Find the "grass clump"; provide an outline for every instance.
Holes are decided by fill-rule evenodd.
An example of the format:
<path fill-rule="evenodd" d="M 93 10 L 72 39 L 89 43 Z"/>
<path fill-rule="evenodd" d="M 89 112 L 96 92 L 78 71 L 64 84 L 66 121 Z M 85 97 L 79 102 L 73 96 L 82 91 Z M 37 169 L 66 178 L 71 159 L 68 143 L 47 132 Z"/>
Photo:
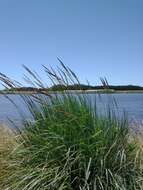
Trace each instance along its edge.
<path fill-rule="evenodd" d="M 71 97 L 69 97 L 61 102 L 53 101 L 51 106 L 44 105 L 42 108 L 43 113 L 37 116 L 34 124 L 28 124 L 24 130 L 24 134 L 22 137 L 23 141 L 23 145 L 16 150 L 16 157 L 20 158 L 21 162 L 18 162 L 17 170 L 14 175 L 16 182 L 12 188 L 17 190 L 24 189 L 30 190 L 31 189 L 46 189 L 50 190 L 65 189 L 69 190 L 104 189 L 142 189 L 142 173 L 140 159 L 140 153 L 134 143 L 128 141 L 129 134 L 127 126 L 123 123 L 118 121 L 113 118 L 104 117 L 99 119 L 96 115 L 92 114 L 90 109 L 84 104 Z"/>
<path fill-rule="evenodd" d="M 27 96 L 24 99 L 33 117 L 33 122 L 24 122 L 24 127 L 18 141 L 19 145 L 13 152 L 10 163 L 16 167 L 15 172 L 9 177 L 9 181 L 7 184 L 7 189 L 12 190 L 139 190 L 143 189 L 142 162 L 142 153 L 135 141 L 130 139 L 128 124 L 124 117 L 120 121 L 110 109 L 104 116 L 97 114 L 96 106 L 93 106 L 86 96 L 85 94 L 79 95 L 65 93 L 50 95 L 44 91 L 44 95 L 37 94 L 33 97 Z M 45 70 L 51 80 L 55 83 L 67 85 L 71 82 L 78 82 L 76 75 L 62 64 L 63 71 L 60 69 L 58 74 L 53 70 L 48 70 L 46 67 Z M 36 81 L 39 85 L 39 80 L 34 73 L 26 69 Z"/>

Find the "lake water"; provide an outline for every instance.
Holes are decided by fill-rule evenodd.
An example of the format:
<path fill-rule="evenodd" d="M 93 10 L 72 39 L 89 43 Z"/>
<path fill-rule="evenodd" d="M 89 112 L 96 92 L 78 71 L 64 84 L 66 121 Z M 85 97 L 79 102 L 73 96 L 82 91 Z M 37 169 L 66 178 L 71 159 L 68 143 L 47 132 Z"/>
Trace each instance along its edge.
<path fill-rule="evenodd" d="M 118 93 L 116 94 L 104 94 L 100 95 L 100 99 L 98 96 L 97 98 L 97 94 L 89 94 L 87 95 L 90 100 L 94 103 L 96 97 L 97 106 L 103 111 L 105 105 L 110 104 L 111 106 L 111 100 L 115 99 L 118 106 L 118 110 L 121 114 L 125 110 L 128 115 L 129 121 L 134 121 L 141 122 L 143 119 L 143 93 Z M 12 103 L 2 95 L 0 95 L 0 122 L 4 123 L 8 123 L 9 118 L 10 119 L 14 121 L 19 122 L 21 119 L 20 113 Z M 30 119 L 30 114 L 27 109 L 26 106 L 21 99 L 19 95 L 8 95 L 8 97 L 12 99 L 15 104 L 20 108 L 21 112 L 24 116 L 26 119 Z"/>

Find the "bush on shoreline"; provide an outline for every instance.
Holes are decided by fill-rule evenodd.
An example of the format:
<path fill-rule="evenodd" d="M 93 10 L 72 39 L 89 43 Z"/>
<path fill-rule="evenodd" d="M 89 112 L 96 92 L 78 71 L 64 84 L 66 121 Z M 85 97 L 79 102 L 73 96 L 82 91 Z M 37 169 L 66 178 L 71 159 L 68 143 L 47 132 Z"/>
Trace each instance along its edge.
<path fill-rule="evenodd" d="M 141 149 L 140 149 L 135 140 L 130 138 L 130 135 L 128 125 L 126 118 L 119 120 L 111 109 L 107 110 L 107 114 L 103 116 L 97 114 L 96 106 L 91 106 L 92 102 L 87 98 L 85 94 L 79 95 L 64 93 L 60 95 L 56 94 L 51 97 L 48 93 L 43 95 L 39 94 L 32 96 L 23 96 L 24 99 L 33 117 L 34 122 L 30 122 L 24 121 L 24 127 L 19 135 L 17 148 L 13 150 L 11 158 L 9 162 L 9 169 L 14 166 L 16 171 L 8 178 L 6 189 L 9 190 L 142 190 L 143 184 L 143 167 L 142 159 L 143 153 Z M 61 63 L 63 67 L 56 72 L 52 69 L 50 70 L 45 67 L 46 72 L 54 84 L 71 84 L 79 82 L 79 81 L 75 74 Z M 41 82 L 33 72 L 26 68 L 28 72 L 35 80 L 37 85 L 42 86 Z M 13 83 L 9 81 L 6 83 L 7 79 L 3 74 L 3 80 L 9 87 Z"/>

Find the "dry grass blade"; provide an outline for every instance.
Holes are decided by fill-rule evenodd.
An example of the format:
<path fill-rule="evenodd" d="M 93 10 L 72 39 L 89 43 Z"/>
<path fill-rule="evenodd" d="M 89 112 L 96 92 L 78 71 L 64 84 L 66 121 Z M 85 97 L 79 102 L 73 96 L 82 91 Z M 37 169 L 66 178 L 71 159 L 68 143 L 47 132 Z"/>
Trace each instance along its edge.
<path fill-rule="evenodd" d="M 104 76 L 104 78 L 100 78 L 101 81 L 104 88 L 107 89 L 109 88 L 109 85 L 107 80 Z"/>
<path fill-rule="evenodd" d="M 30 75 L 30 76 L 34 77 L 32 78 L 36 80 L 36 83 L 39 87 L 44 88 L 44 86 L 41 80 L 37 74 L 36 72 L 30 70 L 27 66 L 23 65 L 23 67 Z M 31 79 L 31 81 L 32 81 L 32 80 Z"/>
<path fill-rule="evenodd" d="M 1 125 L 0 128 L 0 190 L 4 190 L 4 186 L 7 185 L 7 180 L 10 176 L 12 173 L 13 172 L 9 169 L 10 163 L 9 157 L 11 153 L 13 150 L 17 145 L 14 133 L 7 127 L 5 125 Z"/>

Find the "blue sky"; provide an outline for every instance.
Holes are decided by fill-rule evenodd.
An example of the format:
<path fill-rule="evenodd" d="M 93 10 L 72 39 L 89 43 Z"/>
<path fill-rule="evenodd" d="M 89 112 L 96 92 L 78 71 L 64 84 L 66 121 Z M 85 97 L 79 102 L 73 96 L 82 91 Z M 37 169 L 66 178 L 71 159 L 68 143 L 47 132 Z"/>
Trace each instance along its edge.
<path fill-rule="evenodd" d="M 99 77 L 103 77 L 106 76 L 110 84 L 130 84 L 143 85 L 143 78 L 142 76 L 143 68 L 143 0 L 0 0 L 0 71 L 11 76 L 20 81 L 24 72 L 21 65 L 24 64 L 38 71 L 43 76 L 41 64 L 55 66 L 59 64 L 56 57 L 61 58 L 63 62 L 76 72 L 83 83 L 88 79 L 92 85 L 96 85 L 100 83 Z"/>

